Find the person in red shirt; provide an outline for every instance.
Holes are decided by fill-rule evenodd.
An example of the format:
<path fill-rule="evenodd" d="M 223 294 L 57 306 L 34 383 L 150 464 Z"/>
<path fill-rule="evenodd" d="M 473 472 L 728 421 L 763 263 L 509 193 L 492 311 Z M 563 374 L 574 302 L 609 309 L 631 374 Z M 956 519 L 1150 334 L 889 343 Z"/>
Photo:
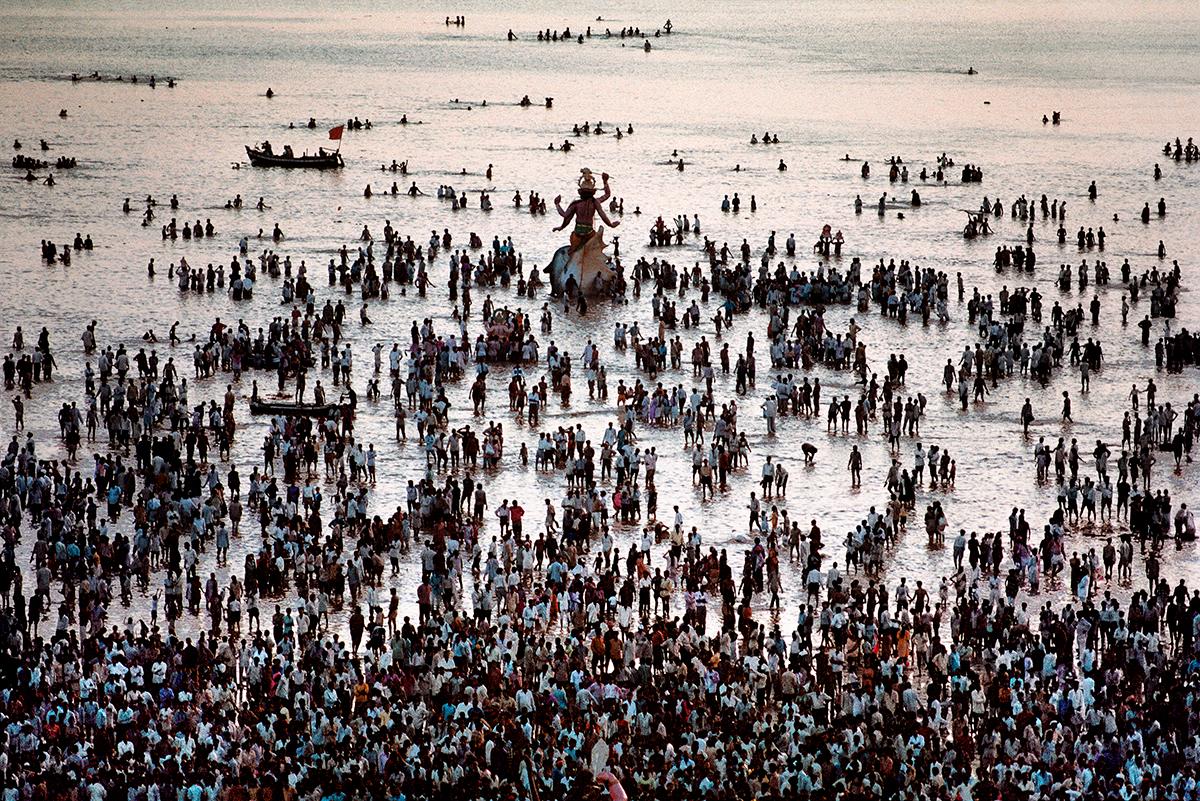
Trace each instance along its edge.
<path fill-rule="evenodd" d="M 519 540 L 522 535 L 522 521 L 525 511 L 515 498 L 509 508 L 510 520 L 514 537 Z"/>

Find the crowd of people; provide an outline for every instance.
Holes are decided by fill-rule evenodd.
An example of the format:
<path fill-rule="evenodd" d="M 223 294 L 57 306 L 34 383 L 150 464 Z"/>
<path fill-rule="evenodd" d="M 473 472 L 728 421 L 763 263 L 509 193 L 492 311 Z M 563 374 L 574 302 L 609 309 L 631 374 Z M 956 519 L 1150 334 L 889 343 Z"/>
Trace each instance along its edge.
<path fill-rule="evenodd" d="M 621 797 L 696 798 L 878 797 L 923 798 L 1189 797 L 1193 791 L 1200 592 L 1160 579 L 1153 551 L 1134 579 L 1131 541 L 1067 559 L 1061 543 L 1073 510 L 1055 510 L 1039 544 L 1022 510 L 1013 509 L 1009 532 L 957 533 L 953 569 L 936 587 L 879 578 L 885 553 L 903 536 L 915 503 L 894 492 L 883 513 L 871 508 L 848 536 L 842 565 L 816 523 L 804 527 L 768 500 L 785 489 L 764 466 L 763 499 L 751 495 L 745 555 L 705 546 L 701 527 L 654 513 L 654 454 L 636 455 L 635 417 L 605 431 L 600 472 L 581 428 L 559 431 L 539 445 L 539 462 L 568 471 L 561 513 L 548 500 L 542 528 L 528 527 L 519 501 L 506 499 L 493 509 L 475 478 L 477 450 L 463 448 L 463 479 L 410 481 L 408 505 L 391 513 L 370 511 L 375 462 L 354 440 L 352 421 L 277 419 L 271 425 L 262 466 L 244 479 L 191 449 L 209 425 L 176 401 L 163 408 L 163 429 L 141 435 L 134 460 L 100 457 L 86 470 L 38 454 L 47 444 L 13 437 L 2 466 L 6 543 L 3 565 L 4 779 L 6 790 L 31 798 L 209 796 L 352 797 L 367 783 L 385 798 Z M 798 565 L 805 603 L 778 624 L 759 624 L 751 611 L 757 598 L 780 605 L 780 560 Z M 383 578 L 414 550 L 421 565 L 416 618 L 398 616 L 397 590 Z M 262 540 L 225 586 L 196 570 L 202 553 L 222 562 L 232 537 Z M 21 536 L 34 537 L 34 581 L 27 588 L 12 556 Z M 930 543 L 940 547 L 951 525 L 935 500 L 924 513 Z M 613 544 L 613 529 L 647 519 L 639 541 L 622 554 Z M 1070 601 L 1029 608 L 1039 591 L 1069 581 Z M 150 618 L 135 620 L 117 606 L 153 590 Z M 337 490 L 327 502 L 316 478 L 319 447 Z M 712 434 L 723 449 L 742 436 L 723 414 Z M 1126 604 L 1113 597 L 1114 578 L 1142 586 Z M 338 610 L 348 610 L 348 638 L 328 621 Z M 132 537 L 114 529 L 125 514 L 134 518 Z M 918 458 L 911 481 L 921 485 L 925 460 Z"/>
<path fill-rule="evenodd" d="M 1048 301 L 1034 285 L 967 293 L 962 276 L 897 258 L 842 261 L 843 235 L 826 224 L 805 268 L 790 234 L 780 252 L 773 230 L 760 248 L 705 240 L 691 269 L 657 257 L 613 258 L 615 298 L 651 293 L 651 318 L 615 322 L 610 353 L 585 329 L 579 349 L 554 342 L 555 304 L 545 301 L 533 333 L 542 269 L 528 269 L 511 238 L 404 237 L 387 220 L 378 239 L 368 226 L 327 263 L 327 285 L 290 257 L 280 225 L 254 257 L 245 236 L 227 265 L 170 264 L 173 287 L 247 302 L 260 283 L 276 282 L 283 308 L 262 324 L 220 319 L 185 341 L 174 323 L 164 343 L 149 329 L 134 349 L 90 323 L 82 334 L 83 397 L 55 408 L 59 433 L 26 431 L 24 409 L 61 370 L 46 326 L 29 349 L 18 326 L 2 368 L 16 423 L 0 462 L 0 774 L 4 801 L 214 799 L 729 799 L 1165 799 L 1200 798 L 1200 590 L 1162 576 L 1163 549 L 1195 540 L 1194 513 L 1162 482 L 1164 460 L 1183 472 L 1200 426 L 1200 396 L 1164 401 L 1152 380 L 1129 391 L 1119 443 L 1073 437 L 1072 391 L 1085 396 L 1106 362 L 1097 326 L 1111 280 L 1106 261 L 1060 267 L 1057 288 L 1079 298 Z M 1056 498 L 1044 518 L 1015 506 L 1005 530 L 987 530 L 942 505 L 958 491 L 959 452 L 921 438 L 928 402 L 900 346 L 872 366 L 862 329 L 874 304 L 876 324 L 894 330 L 916 316 L 949 332 L 955 308 L 971 333 L 941 372 L 950 407 L 980 411 L 1001 380 L 1068 375 L 1057 439 L 1030 431 L 1040 416 L 1028 398 L 1018 414 L 1037 478 Z M 844 535 L 788 505 L 789 469 L 816 469 L 819 447 L 804 441 L 788 459 L 774 453 L 781 417 L 815 423 L 829 437 L 853 438 L 846 464 L 858 520 Z M 1120 270 L 1122 326 L 1146 293 L 1140 340 L 1148 350 L 1157 318 L 1165 328 L 1152 353 L 1168 374 L 1200 359 L 1200 335 L 1171 328 L 1183 279 L 1179 264 L 1134 275 L 1127 259 Z M 453 330 L 440 332 L 431 313 L 387 345 L 368 312 L 399 294 L 444 301 Z M 394 417 L 396 448 L 419 454 L 413 475 L 381 475 L 381 452 L 361 435 L 364 407 Z M 913 579 L 887 557 L 909 534 L 909 519 L 920 519 L 938 578 Z M 718 542 L 710 520 L 688 519 L 677 500 L 685 493 L 738 508 L 738 529 Z M 528 467 L 534 434 L 533 471 L 547 498 L 495 497 L 505 468 Z M 993 266 L 1025 278 L 1037 265 L 1030 225 L 1024 244 L 998 246 Z M 548 403 L 569 409 L 577 380 L 612 419 L 544 417 Z M 655 247 L 700 237 L 699 217 L 683 214 L 651 228 Z M 656 433 L 676 430 L 692 471 L 660 473 Z M 162 239 L 215 237 L 214 225 L 170 220 Z M 887 443 L 886 476 L 863 478 L 871 437 Z M 250 381 L 250 413 L 267 415 L 252 444 L 235 389 Z M 637 373 L 617 381 L 609 409 L 608 359 L 629 355 Z M 402 482 L 403 503 L 385 509 L 377 498 L 381 482 Z M 1003 217 L 1003 203 L 985 198 L 971 225 Z M 1038 204 L 1021 196 L 1010 206 L 1013 220 L 1034 220 Z M 1066 203 L 1040 196 L 1041 215 L 1064 223 Z M 516 193 L 513 207 L 544 214 L 545 200 Z M 582 291 L 561 312 L 588 325 Z M 467 196 L 444 184 L 436 194 L 455 211 Z M 888 180 L 908 182 L 908 165 L 892 156 Z M 1104 236 L 1080 230 L 1080 249 L 1104 248 Z M 43 241 L 47 263 L 71 251 Z M 961 181 L 982 182 L 982 169 L 966 164 Z M 569 31 L 538 33 L 538 40 L 576 39 Z M 508 408 L 488 394 L 502 381 Z M 766 330 L 742 326 L 750 311 Z M 601 122 L 574 131 L 604 134 Z"/>

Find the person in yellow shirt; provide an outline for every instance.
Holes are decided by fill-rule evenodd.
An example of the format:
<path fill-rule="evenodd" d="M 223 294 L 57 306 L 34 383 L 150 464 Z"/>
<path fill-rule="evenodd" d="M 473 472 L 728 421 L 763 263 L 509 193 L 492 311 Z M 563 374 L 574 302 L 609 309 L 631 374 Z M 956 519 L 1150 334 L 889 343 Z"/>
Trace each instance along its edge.
<path fill-rule="evenodd" d="M 897 656 L 904 664 L 908 664 L 911 642 L 911 630 L 907 628 L 901 628 L 897 635 L 896 650 Z"/>
<path fill-rule="evenodd" d="M 357 714 L 365 714 L 365 712 L 370 693 L 370 686 L 364 681 L 360 681 L 354 685 L 353 692 L 354 707 Z"/>

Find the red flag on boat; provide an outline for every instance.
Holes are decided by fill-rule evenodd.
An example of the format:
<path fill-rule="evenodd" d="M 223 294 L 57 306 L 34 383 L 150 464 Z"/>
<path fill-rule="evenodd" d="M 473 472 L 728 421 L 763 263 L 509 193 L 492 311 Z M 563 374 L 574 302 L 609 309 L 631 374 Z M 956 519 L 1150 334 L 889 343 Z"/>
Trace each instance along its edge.
<path fill-rule="evenodd" d="M 344 129 L 344 125 L 339 125 L 329 129 L 329 140 L 336 140 L 340 141 L 342 137 Z"/>

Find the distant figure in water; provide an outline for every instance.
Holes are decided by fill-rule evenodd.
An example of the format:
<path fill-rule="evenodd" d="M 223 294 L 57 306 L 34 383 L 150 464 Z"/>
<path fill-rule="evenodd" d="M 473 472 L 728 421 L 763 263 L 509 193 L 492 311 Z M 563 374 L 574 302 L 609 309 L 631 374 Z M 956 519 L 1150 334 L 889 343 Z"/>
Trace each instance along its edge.
<path fill-rule="evenodd" d="M 977 74 L 976 70 L 972 67 L 969 67 L 969 68 L 966 74 L 969 75 L 973 75 Z"/>
<path fill-rule="evenodd" d="M 268 99 L 273 98 L 274 94 L 273 90 L 269 86 L 266 91 L 265 95 Z"/>

